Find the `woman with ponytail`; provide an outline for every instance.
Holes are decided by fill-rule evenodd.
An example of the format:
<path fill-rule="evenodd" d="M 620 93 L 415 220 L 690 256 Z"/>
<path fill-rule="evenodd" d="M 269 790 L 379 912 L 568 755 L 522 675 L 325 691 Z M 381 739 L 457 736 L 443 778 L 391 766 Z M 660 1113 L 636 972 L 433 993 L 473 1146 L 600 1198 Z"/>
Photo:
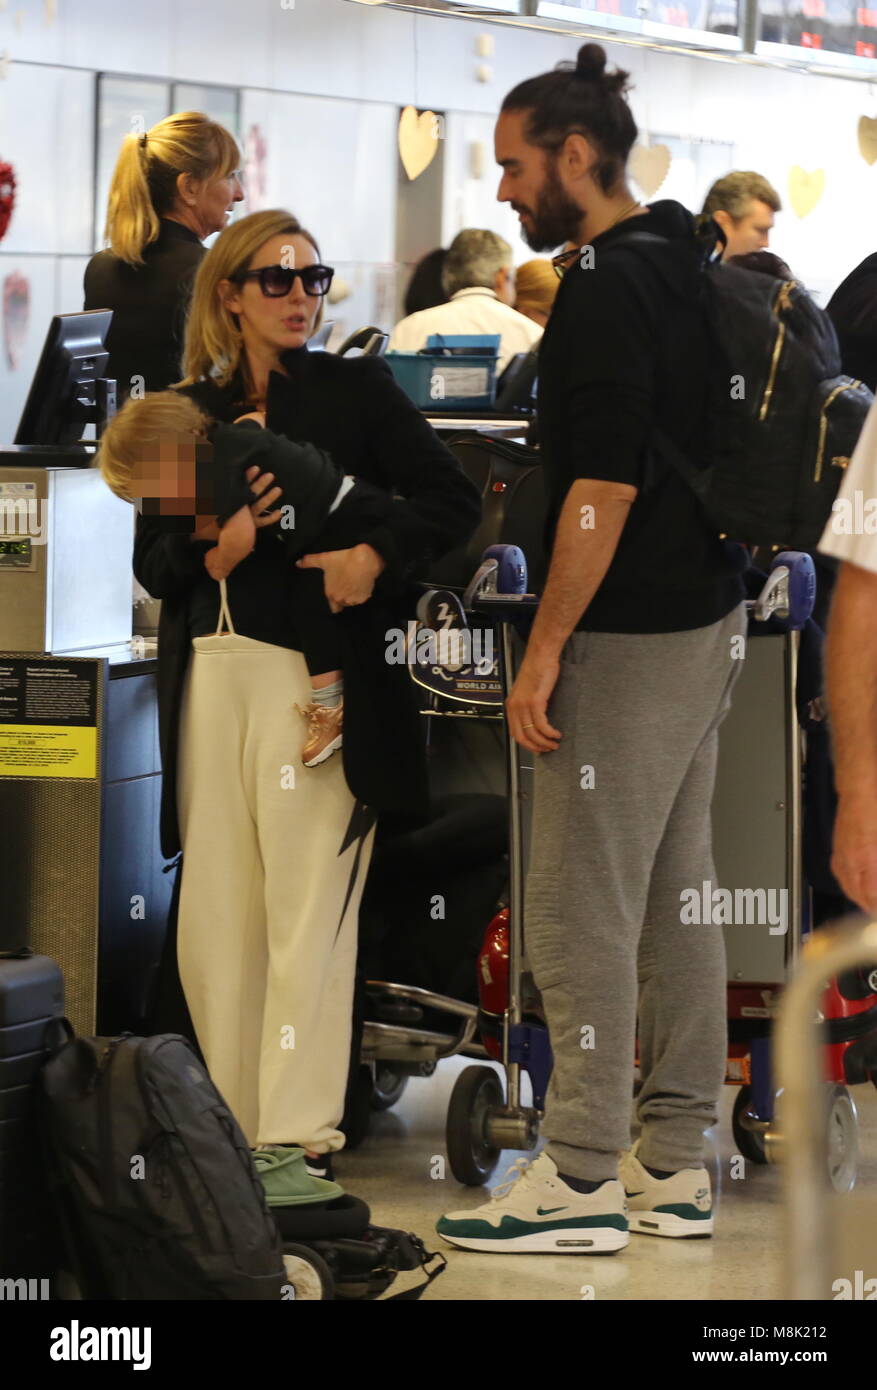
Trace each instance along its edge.
<path fill-rule="evenodd" d="M 113 309 L 113 319 L 107 342 L 110 354 L 109 374 L 117 380 L 120 401 L 133 391 L 160 390 L 179 380 L 184 323 L 192 281 L 205 252 L 204 239 L 223 229 L 235 203 L 243 199 L 239 175 L 240 151 L 229 131 L 199 112 L 173 113 L 144 133 L 125 136 L 110 186 L 105 236 L 110 248 L 93 256 L 85 272 L 85 309 Z"/>

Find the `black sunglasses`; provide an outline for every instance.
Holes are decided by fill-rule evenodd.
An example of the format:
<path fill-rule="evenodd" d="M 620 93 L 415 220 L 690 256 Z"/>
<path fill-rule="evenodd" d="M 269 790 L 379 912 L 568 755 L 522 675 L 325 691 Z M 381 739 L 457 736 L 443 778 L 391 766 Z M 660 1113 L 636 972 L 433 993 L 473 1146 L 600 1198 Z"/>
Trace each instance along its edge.
<path fill-rule="evenodd" d="M 239 283 L 249 279 L 258 279 L 263 296 L 271 297 L 281 297 L 289 293 L 296 278 L 301 277 L 303 288 L 308 295 L 318 297 L 325 295 L 331 286 L 334 274 L 334 268 L 321 265 L 314 265 L 298 269 L 288 268 L 278 264 L 242 272 L 231 279 Z"/>

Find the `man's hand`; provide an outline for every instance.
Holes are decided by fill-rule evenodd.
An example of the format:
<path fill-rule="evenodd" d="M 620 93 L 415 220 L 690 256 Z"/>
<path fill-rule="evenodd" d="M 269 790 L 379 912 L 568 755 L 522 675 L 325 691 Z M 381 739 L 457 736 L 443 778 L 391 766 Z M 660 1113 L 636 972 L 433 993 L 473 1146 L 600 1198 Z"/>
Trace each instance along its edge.
<path fill-rule="evenodd" d="M 528 652 L 522 663 L 506 704 L 506 714 L 511 735 L 520 746 L 537 753 L 551 752 L 557 748 L 562 735 L 547 720 L 547 706 L 558 679 L 561 664 L 557 658 L 540 658 Z"/>
<path fill-rule="evenodd" d="M 877 918 L 877 804 L 873 800 L 864 805 L 856 805 L 848 798 L 841 797 L 836 815 L 831 869 L 846 896 L 856 903 L 873 918 Z"/>
<path fill-rule="evenodd" d="M 546 753 L 557 749 L 562 734 L 547 721 L 547 705 L 560 675 L 560 655 L 568 639 L 597 590 L 614 555 L 637 490 L 632 485 L 611 483 L 600 480 L 577 479 L 570 487 L 559 516 L 549 572 L 537 614 L 531 630 L 524 659 L 505 708 L 514 741 L 531 752 Z"/>
<path fill-rule="evenodd" d="M 835 822 L 832 869 L 847 896 L 877 918 L 877 638 L 877 575 L 846 561 L 840 567 L 831 608 L 826 648 L 827 693 L 838 806 Z"/>
<path fill-rule="evenodd" d="M 248 420 L 254 421 L 262 428 L 266 428 L 266 417 L 264 411 L 254 411 L 237 418 L 234 422 L 236 424 Z"/>
<path fill-rule="evenodd" d="M 301 557 L 295 564 L 300 568 L 321 568 L 324 573 L 324 588 L 331 612 L 338 612 L 342 609 L 364 603 L 371 597 L 375 582 L 385 566 L 385 562 L 371 546 L 364 543 L 349 549 L 312 554 Z"/>

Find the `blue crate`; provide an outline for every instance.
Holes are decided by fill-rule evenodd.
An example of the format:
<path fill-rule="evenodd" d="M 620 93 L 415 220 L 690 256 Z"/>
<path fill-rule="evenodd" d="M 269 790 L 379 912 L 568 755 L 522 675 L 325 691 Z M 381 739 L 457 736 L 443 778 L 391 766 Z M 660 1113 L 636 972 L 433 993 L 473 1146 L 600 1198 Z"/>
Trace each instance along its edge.
<path fill-rule="evenodd" d="M 500 340 L 499 335 L 433 335 L 428 341 L 427 350 L 415 353 L 391 352 L 384 357 L 400 386 L 418 408 L 436 413 L 452 411 L 474 411 L 492 408 L 495 400 L 497 357 Z"/>

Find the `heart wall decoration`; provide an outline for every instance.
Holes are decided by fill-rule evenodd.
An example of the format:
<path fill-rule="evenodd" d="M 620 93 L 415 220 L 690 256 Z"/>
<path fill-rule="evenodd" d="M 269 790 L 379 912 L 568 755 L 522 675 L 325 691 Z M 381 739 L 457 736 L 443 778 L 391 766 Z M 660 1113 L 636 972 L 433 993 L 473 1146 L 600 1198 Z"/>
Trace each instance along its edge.
<path fill-rule="evenodd" d="M 26 344 L 30 309 L 30 287 L 28 279 L 18 271 L 13 271 L 3 280 L 3 336 L 6 362 L 11 371 L 16 370 L 22 358 Z"/>
<path fill-rule="evenodd" d="M 419 112 L 412 106 L 406 106 L 401 113 L 398 130 L 398 147 L 403 166 L 409 179 L 413 181 L 428 167 L 437 153 L 439 140 L 443 132 L 443 118 L 432 111 Z"/>
<path fill-rule="evenodd" d="M 789 194 L 792 207 L 798 217 L 803 218 L 810 214 L 822 198 L 825 189 L 826 175 L 823 169 L 808 171 L 797 165 L 791 168 L 788 181 Z"/>
<path fill-rule="evenodd" d="M 867 164 L 872 165 L 877 161 L 877 118 L 872 118 L 861 116 L 858 123 L 858 145 L 860 154 Z"/>
<path fill-rule="evenodd" d="M 639 187 L 647 197 L 653 196 L 665 181 L 670 169 L 672 158 L 671 150 L 664 144 L 647 145 L 636 144 L 631 151 L 628 164 L 629 171 Z"/>

